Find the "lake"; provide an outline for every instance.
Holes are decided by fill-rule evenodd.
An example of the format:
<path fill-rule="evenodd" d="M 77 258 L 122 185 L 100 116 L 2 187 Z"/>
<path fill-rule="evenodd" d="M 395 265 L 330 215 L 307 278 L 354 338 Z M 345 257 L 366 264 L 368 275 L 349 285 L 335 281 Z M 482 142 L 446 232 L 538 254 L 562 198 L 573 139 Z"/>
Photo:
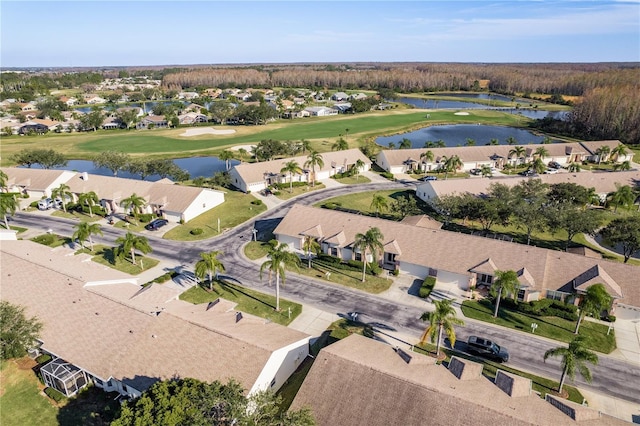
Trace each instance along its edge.
<path fill-rule="evenodd" d="M 188 172 L 191 178 L 202 177 L 208 178 L 212 177 L 214 173 L 226 170 L 225 162 L 217 157 L 208 156 L 210 157 L 195 157 L 176 159 L 172 162 L 182 169 Z M 67 166 L 54 168 L 57 170 L 68 170 L 106 176 L 112 176 L 113 174 L 109 169 L 96 167 L 92 161 L 86 160 L 69 160 Z M 122 171 L 118 173 L 118 177 L 139 179 L 139 176 L 126 172 Z M 153 175 L 146 178 L 147 181 L 156 181 L 162 178 L 157 175 Z M 232 167 L 240 162 L 236 160 L 230 160 L 230 166 Z M 35 165 L 31 168 L 42 168 L 38 165 Z"/>
<path fill-rule="evenodd" d="M 404 138 L 408 139 L 412 141 L 412 148 L 422 148 L 426 141 L 436 141 L 443 140 L 448 147 L 463 146 L 466 144 L 468 138 L 474 140 L 477 146 L 488 144 L 491 139 L 497 139 L 499 144 L 503 145 L 507 144 L 506 140 L 510 137 L 515 138 L 518 145 L 523 145 L 531 143 L 541 143 L 545 137 L 536 135 L 527 130 L 509 127 L 485 125 L 474 125 L 464 124 L 462 125 L 443 125 L 427 127 L 414 131 L 397 135 L 381 137 L 376 138 L 376 143 L 383 146 L 388 146 L 392 141 L 397 147 Z"/>

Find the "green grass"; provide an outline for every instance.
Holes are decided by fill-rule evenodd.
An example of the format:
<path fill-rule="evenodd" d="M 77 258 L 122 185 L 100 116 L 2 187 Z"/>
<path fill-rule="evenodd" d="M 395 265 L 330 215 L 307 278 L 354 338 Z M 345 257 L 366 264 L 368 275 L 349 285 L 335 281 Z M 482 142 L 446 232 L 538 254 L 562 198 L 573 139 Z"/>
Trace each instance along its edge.
<path fill-rule="evenodd" d="M 291 193 L 289 187 L 278 190 L 277 198 L 283 200 L 287 200 L 296 196 L 317 190 L 324 189 L 325 185 L 316 181 L 315 187 L 310 185 L 293 187 Z"/>
<path fill-rule="evenodd" d="M 394 201 L 398 198 L 405 196 L 410 196 L 415 198 L 415 190 L 385 190 L 383 191 L 372 191 L 353 193 L 347 195 L 331 198 L 314 204 L 314 207 L 321 207 L 332 204 L 337 205 L 342 209 L 355 211 L 365 215 L 372 216 L 376 215 L 375 210 L 371 209 L 371 204 L 374 194 L 378 194 L 385 197 L 389 210 L 378 213 L 378 217 L 393 220 L 399 220 L 399 217 L 390 213 L 390 209 Z"/>
<path fill-rule="evenodd" d="M 464 301 L 462 305 L 462 312 L 466 317 L 530 333 L 532 323 L 539 324 L 534 334 L 566 343 L 570 342 L 576 337 L 574 333 L 575 322 L 556 317 L 541 317 L 531 316 L 500 307 L 498 317 L 493 318 L 493 307 L 486 299 L 482 301 Z M 608 326 L 591 321 L 583 320 L 578 333 L 586 338 L 586 343 L 590 349 L 606 354 L 610 353 L 616 348 L 615 335 L 613 331 L 607 336 Z"/>
<path fill-rule="evenodd" d="M 3 361 L 0 365 L 0 407 L 0 423 L 4 426 L 12 426 L 37 425 L 41 426 L 58 425 L 57 416 L 58 410 L 49 400 L 46 396 L 41 395 L 39 391 L 43 388 L 31 369 L 36 363 L 27 358 L 17 360 Z"/>
<path fill-rule="evenodd" d="M 63 246 L 61 245 L 67 244 L 71 242 L 71 238 L 61 236 L 56 234 L 43 234 L 35 237 L 31 238 L 31 241 L 53 248 Z"/>
<path fill-rule="evenodd" d="M 131 275 L 136 275 L 141 273 L 158 265 L 159 261 L 156 259 L 137 254 L 135 255 L 136 265 L 130 262 L 128 255 L 126 259 L 121 259 L 114 256 L 114 248 L 95 244 L 94 249 L 95 256 L 91 259 L 95 262 L 112 268 Z M 139 267 L 142 262 L 143 268 Z"/>
<path fill-rule="evenodd" d="M 165 233 L 163 238 L 172 240 L 185 241 L 193 241 L 206 239 L 218 235 L 218 219 L 220 219 L 220 231 L 223 232 L 236 226 L 267 210 L 266 205 L 255 205 L 250 203 L 257 199 L 251 195 L 236 191 L 229 191 L 225 193 L 225 202 L 218 206 L 200 215 L 183 225 L 178 226 Z M 197 228 L 203 229 L 203 233 L 199 235 L 194 235 L 189 232 Z"/>
<path fill-rule="evenodd" d="M 347 185 L 361 184 L 370 183 L 371 181 L 368 177 L 364 176 L 356 175 L 358 176 L 350 176 L 337 179 L 334 179 L 338 182 Z"/>
<path fill-rule="evenodd" d="M 266 242 L 256 241 L 252 241 L 247 243 L 244 248 L 244 252 L 245 256 L 251 260 L 254 260 L 262 258 L 268 254 L 268 251 L 271 246 Z"/>
<path fill-rule="evenodd" d="M 366 275 L 366 281 L 362 283 L 362 271 L 339 269 L 327 264 L 312 261 L 312 268 L 308 268 L 306 260 L 303 260 L 298 270 L 289 269 L 294 272 L 302 275 L 341 285 L 348 287 L 357 289 L 374 294 L 378 294 L 389 289 L 393 281 L 382 277 L 387 273 L 383 271 L 382 276 L 378 276 Z M 331 274 L 327 277 L 327 273 Z"/>
<path fill-rule="evenodd" d="M 220 297 L 227 300 L 237 303 L 237 310 L 270 320 L 281 325 L 287 325 L 297 317 L 302 312 L 302 305 L 280 298 L 280 312 L 275 311 L 276 300 L 275 296 L 270 295 L 263 293 L 234 284 L 222 281 L 215 281 L 213 287 L 213 291 L 206 290 L 199 286 L 193 287 L 180 295 L 180 299 L 195 304 L 208 303 Z M 289 309 L 291 309 L 291 316 L 289 319 Z"/>
<path fill-rule="evenodd" d="M 51 216 L 83 221 L 86 222 L 95 222 L 104 219 L 103 217 L 95 214 L 92 217 L 88 214 L 76 212 L 71 212 L 69 211 L 65 212 L 62 210 L 55 210 L 51 215 Z"/>

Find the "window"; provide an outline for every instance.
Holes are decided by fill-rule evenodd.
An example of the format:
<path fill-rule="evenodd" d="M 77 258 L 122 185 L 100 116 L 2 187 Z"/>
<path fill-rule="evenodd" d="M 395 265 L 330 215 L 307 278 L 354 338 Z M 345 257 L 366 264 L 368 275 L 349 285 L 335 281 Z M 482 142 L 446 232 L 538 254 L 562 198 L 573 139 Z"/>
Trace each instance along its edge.
<path fill-rule="evenodd" d="M 492 275 L 484 274 L 478 274 L 478 283 L 485 284 L 492 284 L 493 277 Z"/>
<path fill-rule="evenodd" d="M 557 291 L 555 291 L 547 290 L 546 294 L 546 298 L 559 301 L 562 301 L 565 294 L 565 293 Z"/>
<path fill-rule="evenodd" d="M 338 256 L 338 249 L 335 247 L 331 247 L 330 250 L 330 255 L 336 257 Z"/>
<path fill-rule="evenodd" d="M 396 255 L 392 253 L 385 253 L 385 262 L 390 263 L 394 263 Z"/>
<path fill-rule="evenodd" d="M 520 301 L 524 301 L 525 294 L 525 290 L 523 289 L 519 289 L 521 290 L 518 290 L 517 300 Z"/>
<path fill-rule="evenodd" d="M 362 261 L 362 254 L 358 252 L 357 252 L 355 253 L 354 254 L 354 260 L 358 261 Z"/>

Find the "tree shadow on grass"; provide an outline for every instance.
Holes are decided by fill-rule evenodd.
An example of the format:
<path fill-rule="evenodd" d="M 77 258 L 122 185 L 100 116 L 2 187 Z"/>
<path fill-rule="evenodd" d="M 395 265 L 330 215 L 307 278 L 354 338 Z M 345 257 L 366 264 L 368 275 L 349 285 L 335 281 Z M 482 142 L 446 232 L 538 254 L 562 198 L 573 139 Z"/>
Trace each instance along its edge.
<path fill-rule="evenodd" d="M 264 301 L 246 292 L 234 285 L 221 280 L 217 280 L 218 284 L 223 291 L 226 291 L 236 297 L 238 293 L 261 304 L 269 307 L 275 309 L 275 306 Z"/>
<path fill-rule="evenodd" d="M 102 258 L 108 262 L 112 265 L 116 265 L 117 257 L 114 248 L 105 248 L 101 251 L 96 254 L 103 257 Z"/>

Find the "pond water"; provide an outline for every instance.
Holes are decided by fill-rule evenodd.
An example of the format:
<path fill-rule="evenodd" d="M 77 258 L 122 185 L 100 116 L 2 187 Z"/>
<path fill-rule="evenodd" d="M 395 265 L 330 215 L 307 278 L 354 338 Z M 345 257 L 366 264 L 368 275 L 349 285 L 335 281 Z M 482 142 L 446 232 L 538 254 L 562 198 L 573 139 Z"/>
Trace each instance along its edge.
<path fill-rule="evenodd" d="M 415 131 L 397 135 L 381 137 L 376 138 L 376 143 L 383 146 L 389 146 L 389 143 L 393 142 L 397 148 L 401 140 L 405 138 L 412 141 L 412 148 L 422 148 L 427 141 L 436 141 L 443 140 L 448 147 L 462 146 L 466 144 L 468 139 L 473 139 L 476 146 L 485 145 L 489 144 L 491 139 L 497 139 L 499 144 L 503 145 L 507 144 L 507 139 L 511 137 L 516 139 L 516 144 L 521 145 L 532 143 L 542 143 L 544 136 L 535 135 L 531 131 L 509 127 L 482 125 L 468 125 L 446 125 L 426 127 Z"/>
<path fill-rule="evenodd" d="M 211 157 L 194 157 L 177 159 L 173 160 L 174 164 L 188 172 L 191 178 L 202 177 L 208 178 L 212 177 L 214 173 L 225 170 L 225 161 L 218 159 L 220 158 L 209 156 Z M 109 169 L 96 167 L 92 161 L 86 160 L 69 160 L 67 166 L 54 168 L 57 170 L 68 170 L 106 176 L 112 176 L 113 174 Z M 139 176 L 126 172 L 122 171 L 118 173 L 118 177 L 139 179 Z M 147 176 L 146 181 L 156 181 L 162 178 L 157 175 Z M 230 167 L 240 163 L 236 160 L 230 160 Z M 38 165 L 35 165 L 31 168 L 42 168 Z"/>
<path fill-rule="evenodd" d="M 601 246 L 607 249 L 617 253 L 622 256 L 624 252 L 623 248 L 621 243 L 616 245 L 617 246 L 609 246 L 598 233 L 594 238 L 595 241 Z M 631 258 L 638 259 L 640 259 L 640 252 L 637 252 L 631 256 Z"/>

